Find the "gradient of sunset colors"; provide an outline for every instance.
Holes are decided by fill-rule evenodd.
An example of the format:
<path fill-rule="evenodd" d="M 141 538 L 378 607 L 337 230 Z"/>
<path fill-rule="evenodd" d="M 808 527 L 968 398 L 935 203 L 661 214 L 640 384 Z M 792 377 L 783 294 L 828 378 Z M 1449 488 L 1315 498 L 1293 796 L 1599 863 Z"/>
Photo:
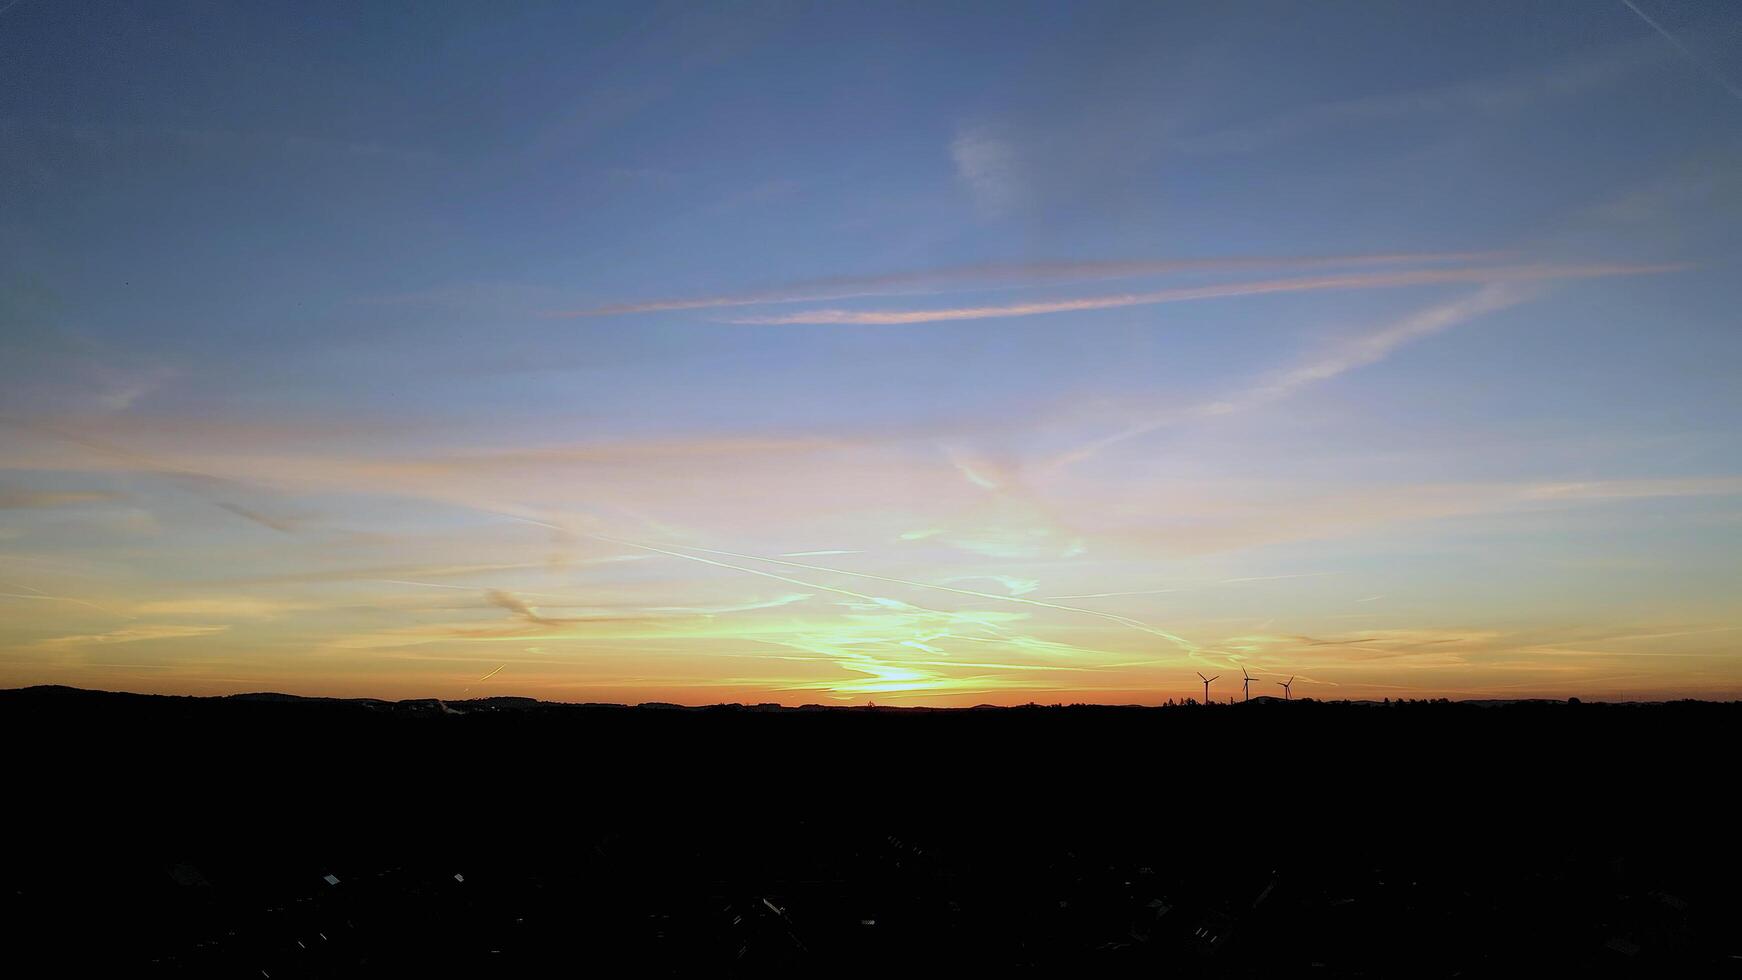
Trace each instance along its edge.
<path fill-rule="evenodd" d="M 0 15 L 0 687 L 49 684 L 149 692 L 803 704 L 1144 703 L 1237 692 L 1242 668 L 1262 694 L 1316 697 L 1742 697 L 1742 251 L 1741 12 L 1724 3 L 661 5 L 57 4 L 24 0 Z"/>

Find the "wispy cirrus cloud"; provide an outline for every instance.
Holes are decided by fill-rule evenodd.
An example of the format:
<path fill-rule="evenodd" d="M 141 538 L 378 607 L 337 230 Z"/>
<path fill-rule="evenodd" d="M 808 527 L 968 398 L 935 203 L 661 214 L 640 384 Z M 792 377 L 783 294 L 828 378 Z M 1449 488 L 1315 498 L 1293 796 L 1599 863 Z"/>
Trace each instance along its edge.
<path fill-rule="evenodd" d="M 1112 483 L 1042 465 L 1028 468 L 1024 498 L 1002 489 L 991 497 L 936 453 L 929 440 L 922 454 L 879 444 L 854 443 L 822 457 L 802 481 L 758 453 L 679 453 L 676 481 L 661 467 L 609 465 L 613 459 L 642 459 L 634 446 L 620 446 L 628 455 L 585 449 L 544 466 L 544 452 L 507 449 L 448 466 L 451 456 L 432 455 L 397 461 L 380 456 L 331 454 L 184 456 L 165 451 L 164 466 L 193 468 L 291 493 L 364 493 L 469 509 L 486 519 L 508 513 L 580 538 L 601 533 L 668 542 L 698 541 L 697 529 L 732 527 L 735 534 L 767 532 L 772 546 L 759 554 L 788 553 L 797 541 L 783 534 L 795 521 L 806 524 L 804 536 L 850 545 L 880 540 L 908 550 L 921 541 L 993 561 L 1064 560 L 1134 554 L 1196 555 L 1290 541 L 1346 537 L 1388 524 L 1638 497 L 1728 492 L 1722 478 L 1698 477 L 1672 482 L 1556 481 L 1553 470 L 1537 481 L 1508 484 L 1282 484 L 1138 476 Z M 443 588 L 475 592 L 498 583 L 524 597 L 531 583 L 513 576 L 551 566 L 549 555 L 525 553 L 523 540 L 513 536 L 481 557 L 474 551 L 400 565 L 370 562 L 287 571 L 268 567 L 226 582 L 273 583 L 434 579 Z M 1136 420 L 1145 423 L 1208 418 L 1228 403 L 1263 404 L 1273 395 L 1245 395 L 1242 391 L 1292 390 L 1274 377 L 1178 412 Z M 561 566 L 578 569 L 609 563 L 672 557 L 671 550 L 622 546 L 562 559 Z M 133 460 L 108 453 L 31 461 L 37 468 L 132 467 Z M 1359 339 L 1322 357 L 1338 365 L 1358 364 L 1375 349 Z M 1422 322 L 1401 324 L 1402 335 L 1462 321 L 1428 310 Z M 1322 379 L 1335 374 L 1322 368 L 1286 370 L 1276 377 Z M 636 509 L 613 510 L 614 500 L 630 501 Z M 678 528 L 660 531 L 649 516 Z M 504 485 L 512 481 L 514 497 L 504 500 Z"/>
<path fill-rule="evenodd" d="M 551 316 L 577 318 L 846 299 L 884 295 L 923 294 L 982 289 L 1011 289 L 1037 285 L 1149 277 L 1191 273 L 1263 269 L 1417 265 L 1500 260 L 1506 256 L 1502 251 L 1399 252 L 1328 255 L 1219 256 L 1142 259 L 989 263 L 874 275 L 827 277 L 767 289 L 710 295 L 670 297 L 553 312 Z"/>
<path fill-rule="evenodd" d="M 175 617 L 269 619 L 289 613 L 303 611 L 319 607 L 309 603 L 290 600 L 241 596 L 204 596 L 173 599 L 153 600 L 140 603 L 131 608 L 136 615 L 151 617 Z"/>
<path fill-rule="evenodd" d="M 1525 302 L 1536 294 L 1528 283 L 1500 283 L 1488 285 L 1465 297 L 1426 307 L 1387 325 L 1344 341 L 1331 349 L 1243 389 L 1198 404 L 1153 415 L 1123 429 L 1080 446 L 1055 458 L 1049 466 L 1056 468 L 1078 463 L 1118 444 L 1182 422 L 1246 411 L 1284 400 L 1306 388 L 1383 360 L 1398 348 L 1491 313 Z"/>
<path fill-rule="evenodd" d="M 1014 143 L 989 127 L 964 128 L 950 144 L 950 154 L 960 180 L 965 185 L 981 214 L 987 217 L 1000 217 L 1021 207 L 1030 198 L 1028 181 L 1023 172 L 1023 163 Z"/>
<path fill-rule="evenodd" d="M 525 594 L 496 589 L 485 590 L 485 600 L 489 604 L 506 610 L 522 620 L 544 626 L 580 625 L 601 623 L 652 622 L 671 617 L 706 617 L 776 608 L 789 605 L 812 598 L 810 593 L 791 593 L 769 598 L 752 598 L 745 601 L 706 606 L 654 606 L 627 610 L 627 614 L 557 617 L 548 615 L 522 598 Z"/>
<path fill-rule="evenodd" d="M 1478 117 L 1512 114 L 1558 100 L 1569 99 L 1617 85 L 1649 65 L 1662 60 L 1661 52 L 1635 41 L 1579 54 L 1551 65 L 1466 80 L 1439 87 L 1415 89 L 1320 102 L 1293 111 L 1171 140 L 1172 150 L 1193 155 L 1253 152 L 1284 142 L 1350 127 L 1447 116 Z"/>
<path fill-rule="evenodd" d="M 241 578 L 231 578 L 226 581 L 256 584 L 319 583 L 357 580 L 380 581 L 484 575 L 547 568 L 552 563 L 548 559 L 510 562 L 469 562 L 445 564 L 405 565 L 380 565 L 323 569 Z M 587 566 L 647 560 L 650 556 L 637 554 L 564 559 L 563 566 Z M 469 590 L 469 586 L 453 586 Z"/>
<path fill-rule="evenodd" d="M 137 617 L 115 611 L 93 602 L 76 597 L 56 595 L 29 585 L 9 582 L 0 582 L 0 587 L 14 591 L 0 591 L 0 596 L 8 598 L 68 603 L 84 606 L 112 616 L 127 619 L 132 619 Z"/>
<path fill-rule="evenodd" d="M 639 630 L 658 629 L 663 619 L 652 615 L 625 615 L 547 616 L 540 609 L 526 602 L 522 595 L 502 589 L 485 589 L 483 595 L 485 604 L 505 610 L 510 614 L 509 621 L 448 623 L 431 623 L 385 629 L 340 637 L 327 645 L 330 650 L 371 650 L 454 642 L 574 639 L 586 635 L 581 631 L 601 627 L 631 627 Z"/>
<path fill-rule="evenodd" d="M 46 491 L 0 490 L 0 509 L 28 509 L 51 508 L 93 503 L 111 503 L 124 499 L 122 494 L 104 491 Z"/>
<path fill-rule="evenodd" d="M 57 442 L 78 446 L 85 452 L 124 461 L 127 469 L 154 473 L 175 481 L 183 490 L 241 518 L 286 534 L 296 533 L 303 523 L 298 519 L 266 514 L 217 497 L 218 493 L 231 494 L 241 488 L 243 482 L 200 470 L 178 465 L 79 433 L 37 422 L 0 417 L 0 423 L 9 422 L 14 427 Z M 28 468 L 15 465 L 11 468 Z"/>
<path fill-rule="evenodd" d="M 226 501 L 212 501 L 218 507 L 254 523 L 285 534 L 294 534 L 301 528 L 302 522 L 296 519 L 265 514 L 259 511 Z"/>
<path fill-rule="evenodd" d="M 1191 642 L 1175 634 L 1131 618 L 1089 609 L 1061 605 L 1037 599 L 1027 599 L 1017 595 L 990 593 L 860 571 L 835 568 L 713 549 L 690 546 L 686 551 L 734 558 L 747 561 L 835 574 L 921 589 L 1056 610 L 1101 619 L 1165 639 L 1189 652 L 1198 649 Z M 676 551 L 668 551 L 630 544 L 693 561 L 700 561 L 772 578 L 793 581 L 769 573 Z M 843 590 L 811 585 L 811 587 L 853 595 Z M 858 594 L 857 598 L 879 600 Z M 803 586 L 811 583 L 796 582 Z"/>
<path fill-rule="evenodd" d="M 529 622 L 544 625 L 555 625 L 558 621 L 544 616 L 536 609 L 514 594 L 501 590 L 492 589 L 485 592 L 486 603 L 505 609 L 516 616 Z"/>
<path fill-rule="evenodd" d="M 1142 292 L 996 305 L 908 310 L 861 310 L 817 309 L 785 314 L 738 317 L 725 322 L 756 325 L 900 325 L 1016 317 L 1100 310 L 1233 297 L 1302 292 L 1389 288 L 1439 284 L 1547 281 L 1651 274 L 1672 271 L 1682 266 L 1606 263 L 1569 265 L 1535 264 L 1366 272 L 1221 283 Z"/>
<path fill-rule="evenodd" d="M 1594 506 L 1639 500 L 1742 495 L 1742 476 L 1591 480 L 1572 492 L 1566 484 L 1535 480 L 1487 483 L 1351 483 L 1300 488 L 1275 485 L 1267 481 L 1219 481 L 1178 484 L 1139 482 L 1100 502 L 1106 517 L 1092 515 L 1079 520 L 1082 532 L 1097 544 L 1096 553 L 1104 558 L 1120 554 L 1191 557 L 1298 541 L 1348 539 L 1413 523 L 1485 515 Z M 1151 516 L 1153 512 L 1191 514 L 1190 521 L 1172 521 Z M 1136 509 L 1139 502 L 1154 511 Z"/>
<path fill-rule="evenodd" d="M 1740 86 L 1690 48 L 1674 34 L 1649 15 L 1632 0 L 1620 0 L 1624 5 L 1667 41 L 1692 64 L 1734 98 L 1742 101 L 1742 86 Z"/>
<path fill-rule="evenodd" d="M 1030 594 L 1039 588 L 1040 583 L 1037 579 L 995 574 L 953 576 L 941 580 L 942 585 L 965 581 L 985 580 L 996 582 L 1004 587 L 1010 595 L 1017 596 Z"/>
<path fill-rule="evenodd" d="M 162 388 L 180 372 L 150 355 L 134 352 L 77 332 L 45 325 L 58 317 L 54 309 L 39 309 L 37 304 L 19 301 L 0 288 L 0 330 L 8 335 L 8 357 L 0 363 L 0 413 L 34 416 L 48 412 L 123 413 Z"/>
<path fill-rule="evenodd" d="M 224 625 L 143 624 L 95 634 L 85 634 L 54 637 L 40 641 L 37 645 L 44 648 L 54 648 L 125 643 L 169 639 L 182 639 L 213 634 L 226 631 L 231 627 Z"/>
<path fill-rule="evenodd" d="M 1657 497 L 1676 497 L 1722 495 L 1742 493 L 1742 477 L 1724 476 L 1663 479 L 1632 479 L 1533 484 L 1523 493 L 1524 499 L 1547 501 L 1618 500 Z"/>

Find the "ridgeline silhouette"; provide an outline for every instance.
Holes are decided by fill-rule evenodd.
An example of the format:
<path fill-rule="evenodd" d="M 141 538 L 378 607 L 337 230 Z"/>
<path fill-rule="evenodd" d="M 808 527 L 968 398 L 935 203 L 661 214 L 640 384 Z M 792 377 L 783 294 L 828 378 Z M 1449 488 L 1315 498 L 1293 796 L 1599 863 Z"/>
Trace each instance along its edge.
<path fill-rule="evenodd" d="M 1288 700 L 1286 692 L 1229 706 L 927 708 L 555 704 L 526 698 L 351 700 L 256 694 L 219 698 L 157 697 L 48 688 L 0 691 L 16 855 L 4 872 L 14 955 L 136 974 L 311 976 L 439 971 L 542 976 L 557 968 L 685 975 L 877 975 L 918 962 L 943 970 L 1206 976 L 1476 975 L 1525 970 L 1653 976 L 1732 968 L 1739 908 L 1734 849 L 1711 847 L 1728 833 L 1726 762 L 1742 712 L 1740 704 Z"/>

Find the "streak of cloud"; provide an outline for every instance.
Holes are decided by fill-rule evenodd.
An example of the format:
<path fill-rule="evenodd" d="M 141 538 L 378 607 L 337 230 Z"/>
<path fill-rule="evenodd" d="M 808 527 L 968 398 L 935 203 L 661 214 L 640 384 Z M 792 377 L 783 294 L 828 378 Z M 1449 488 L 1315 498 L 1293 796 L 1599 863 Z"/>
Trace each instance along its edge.
<path fill-rule="evenodd" d="M 0 422 L 9 422 L 17 427 L 51 439 L 75 445 L 100 456 L 120 460 L 141 471 L 157 474 L 176 482 L 184 490 L 242 518 L 284 533 L 294 533 L 294 522 L 267 516 L 233 503 L 213 498 L 217 491 L 231 492 L 243 485 L 239 481 L 164 461 L 132 450 L 34 421 L 0 418 Z"/>
<path fill-rule="evenodd" d="M 707 296 L 662 298 L 550 313 L 553 317 L 577 318 L 860 298 L 872 296 L 913 295 L 988 289 L 1012 289 L 1035 285 L 1140 278 L 1180 274 L 1265 269 L 1419 265 L 1502 260 L 1506 253 L 1491 252 L 1412 252 L 1303 256 L 1225 256 L 1122 260 L 1058 261 L 983 264 L 878 275 L 832 277 L 801 282 L 778 288 Z"/>
<path fill-rule="evenodd" d="M 860 649 L 865 643 L 894 642 L 896 646 L 909 645 L 913 637 L 881 637 L 876 633 L 861 637 L 850 631 L 842 638 L 837 630 L 830 630 L 820 636 L 791 638 L 767 637 L 768 641 L 828 657 L 837 667 L 870 676 L 873 680 L 830 684 L 829 689 L 837 693 L 876 693 L 924 689 L 937 690 L 956 684 L 932 672 L 915 670 L 911 665 L 883 660 Z M 883 620 L 894 615 L 897 630 L 910 616 L 921 615 L 932 621 L 969 623 L 980 629 L 999 632 L 990 615 L 951 613 L 901 601 L 808 582 L 786 576 L 687 553 L 596 535 L 587 535 L 595 539 L 720 568 L 729 569 L 860 600 L 852 605 L 865 611 L 876 611 Z M 787 566 L 832 571 L 817 566 L 693 547 L 689 550 Z M 962 590 L 931 586 L 944 591 L 972 594 Z M 897 581 L 874 575 L 860 575 L 868 578 Z"/>
<path fill-rule="evenodd" d="M 408 581 L 409 578 L 438 578 L 546 568 L 550 562 L 543 560 L 532 561 L 463 563 L 435 565 L 395 565 L 329 569 L 230 579 L 225 581 L 255 584 L 284 583 L 313 583 L 364 580 L 392 582 L 400 584 L 434 585 L 426 582 Z M 568 560 L 565 564 L 577 566 L 601 565 L 644 560 L 647 556 L 630 554 Z M 465 586 L 437 585 L 441 587 L 476 591 L 475 587 Z M 556 525 L 540 524 L 551 528 Z"/>
<path fill-rule="evenodd" d="M 985 490 L 998 491 L 1009 478 L 999 471 L 999 467 L 987 460 L 979 459 L 955 447 L 946 447 L 946 454 L 953 466 L 963 478 L 971 484 Z"/>
<path fill-rule="evenodd" d="M 176 616 L 239 618 L 263 620 L 270 619 L 289 613 L 318 608 L 308 603 L 241 596 L 220 596 L 147 601 L 132 607 L 137 615 L 149 617 Z"/>
<path fill-rule="evenodd" d="M 738 317 L 723 322 L 747 325 L 901 325 L 1015 317 L 1089 311 L 1233 297 L 1304 292 L 1388 288 L 1439 284 L 1527 282 L 1653 274 L 1682 268 L 1674 265 L 1607 264 L 1575 265 L 1520 265 L 1368 272 L 1212 284 L 1133 293 L 999 305 L 911 310 L 871 310 L 814 309 L 787 314 Z"/>
<path fill-rule="evenodd" d="M 1522 496 L 1528 500 L 1591 500 L 1724 495 L 1742 493 L 1742 477 L 1709 477 L 1705 478 L 1669 478 L 1534 484 L 1524 489 Z"/>
<path fill-rule="evenodd" d="M 1632 0 L 1620 0 L 1624 5 L 1673 46 L 1678 52 L 1710 79 L 1718 84 L 1735 99 L 1742 100 L 1742 89 L 1692 50 L 1688 46 L 1649 15 Z"/>
<path fill-rule="evenodd" d="M 917 588 L 927 589 L 1080 614 L 1109 621 L 1168 640 L 1187 652 L 1195 652 L 1199 649 L 1197 645 L 1177 635 L 1134 619 L 1094 610 L 1062 605 L 1041 600 L 983 592 L 874 574 L 786 561 L 778 559 L 696 547 L 689 550 L 747 560 L 794 567 L 880 581 Z M 695 556 L 681 555 L 696 560 Z M 615 541 L 621 545 L 629 542 Z"/>
<path fill-rule="evenodd" d="M 411 580 L 389 579 L 371 579 L 375 581 L 387 584 L 406 585 L 429 588 L 435 588 L 470 592 L 476 590 L 472 587 L 437 583 L 422 582 Z"/>
<path fill-rule="evenodd" d="M 103 491 L 0 491 L 0 509 L 31 509 L 60 507 L 91 503 L 108 503 L 126 499 L 121 494 Z"/>
<path fill-rule="evenodd" d="M 813 598 L 810 594 L 796 593 L 776 597 L 772 599 L 751 601 L 709 607 L 679 606 L 654 607 L 648 611 L 659 613 L 673 613 L 710 616 L 739 612 L 745 612 L 782 607 Z"/>
<path fill-rule="evenodd" d="M 123 628 L 102 633 L 61 636 L 39 641 L 37 645 L 42 648 L 55 648 L 124 643 L 169 639 L 183 639 L 220 633 L 229 630 L 229 625 L 197 625 L 152 624 Z"/>
<path fill-rule="evenodd" d="M 1742 479 L 1734 476 L 1596 481 L 1579 484 L 1576 493 L 1563 484 L 1533 481 L 1443 484 L 1348 484 L 1336 487 L 1280 489 L 1236 482 L 1208 485 L 1173 506 L 1204 507 L 1189 525 L 1115 523 L 1095 529 L 1100 554 L 1124 553 L 1136 556 L 1198 555 L 1298 541 L 1356 536 L 1390 525 L 1467 516 L 1579 508 L 1631 500 L 1729 496 L 1742 492 Z"/>
<path fill-rule="evenodd" d="M 663 459 L 682 460 L 701 457 L 797 454 L 840 448 L 840 440 L 816 437 L 785 438 L 769 437 L 747 437 L 680 440 L 651 440 L 530 448 L 452 455 L 420 462 L 445 468 L 463 468 L 474 465 L 489 468 L 510 464 L 555 464 L 578 463 L 620 464 L 646 463 Z M 532 523 L 542 523 L 519 515 L 503 514 Z"/>
<path fill-rule="evenodd" d="M 484 594 L 487 603 L 509 611 L 516 617 L 527 622 L 543 626 L 559 626 L 580 624 L 645 621 L 646 616 L 590 616 L 556 617 L 544 615 L 540 610 L 524 601 L 521 595 L 498 589 L 487 589 Z"/>
<path fill-rule="evenodd" d="M 25 590 L 21 592 L 5 593 L 0 594 L 10 598 L 44 600 L 71 603 L 91 608 L 108 615 L 124 619 L 133 619 L 138 617 L 114 611 L 96 603 L 74 597 L 54 595 L 32 586 L 14 583 L 0 583 L 8 588 Z"/>
<path fill-rule="evenodd" d="M 1005 575 L 989 574 L 956 576 L 943 581 L 947 583 L 951 582 L 979 580 L 988 580 L 997 582 L 1002 585 L 1008 590 L 1010 595 L 1025 595 L 1037 590 L 1040 584 L 1038 580 Z"/>
<path fill-rule="evenodd" d="M 299 522 L 290 519 L 268 515 L 233 503 L 222 501 L 213 501 L 216 506 L 252 522 L 284 534 L 294 534 L 299 528 Z"/>
<path fill-rule="evenodd" d="M 1564 99 L 1616 85 L 1658 59 L 1655 53 L 1640 44 L 1628 43 L 1585 52 L 1558 64 L 1468 80 L 1434 88 L 1408 90 L 1313 104 L 1289 113 L 1173 140 L 1171 149 L 1188 154 L 1217 154 L 1252 152 L 1310 135 L 1351 126 L 1406 122 L 1433 116 L 1508 115 L 1555 99 Z"/>
<path fill-rule="evenodd" d="M 479 679 L 473 682 L 473 685 L 468 685 L 461 693 L 462 696 L 470 692 L 471 687 L 489 680 L 495 676 L 508 666 L 507 663 L 502 663 Z"/>
<path fill-rule="evenodd" d="M 1023 172 L 1023 164 L 1014 143 L 985 126 L 961 130 L 950 145 L 950 154 L 960 180 L 967 188 L 981 214 L 991 218 L 1001 217 L 1023 206 L 1029 198 L 1028 182 Z"/>
<path fill-rule="evenodd" d="M 1162 589 L 1116 592 L 1048 596 L 1043 598 L 1050 600 L 1060 600 L 1138 596 L 1177 593 L 1185 590 L 1173 588 Z"/>
<path fill-rule="evenodd" d="M 1424 308 L 1386 326 L 1343 343 L 1328 352 L 1309 359 L 1247 389 L 1182 410 L 1156 415 L 1063 454 L 1049 464 L 1055 469 L 1083 461 L 1119 443 L 1189 420 L 1238 413 L 1281 401 L 1310 386 L 1328 381 L 1355 369 L 1378 363 L 1398 348 L 1482 316 L 1524 303 L 1535 295 L 1527 286 L 1515 283 L 1489 284 L 1469 296 Z"/>

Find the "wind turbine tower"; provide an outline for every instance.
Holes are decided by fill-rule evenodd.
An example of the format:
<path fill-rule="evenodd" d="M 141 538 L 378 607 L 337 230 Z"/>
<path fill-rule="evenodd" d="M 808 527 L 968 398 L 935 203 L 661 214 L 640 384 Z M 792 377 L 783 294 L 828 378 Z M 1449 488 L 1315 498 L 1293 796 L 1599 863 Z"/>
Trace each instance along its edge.
<path fill-rule="evenodd" d="M 1245 668 L 1242 668 L 1243 680 L 1243 700 L 1249 701 L 1250 697 L 1250 683 L 1253 678 L 1246 672 Z"/>
<path fill-rule="evenodd" d="M 1291 676 L 1288 681 L 1282 682 L 1277 682 L 1279 685 L 1284 687 L 1285 693 L 1285 701 L 1290 700 L 1291 694 L 1291 686 L 1295 676 Z"/>
<path fill-rule="evenodd" d="M 1199 671 L 1198 676 L 1203 680 L 1205 692 L 1204 695 L 1204 702 L 1207 706 L 1210 702 L 1209 687 L 1211 682 L 1219 678 L 1219 675 L 1207 678 Z"/>

